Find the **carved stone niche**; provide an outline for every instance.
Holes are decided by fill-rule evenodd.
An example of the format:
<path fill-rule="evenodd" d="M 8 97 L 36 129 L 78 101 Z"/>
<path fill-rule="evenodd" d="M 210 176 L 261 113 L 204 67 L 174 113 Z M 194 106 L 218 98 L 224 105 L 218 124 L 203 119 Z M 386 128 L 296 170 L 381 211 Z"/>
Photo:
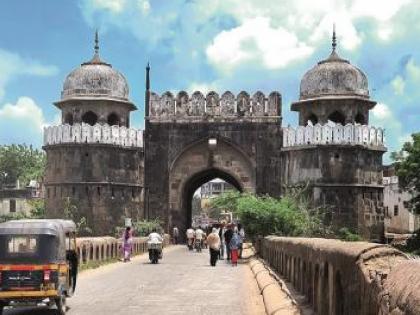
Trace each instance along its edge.
<path fill-rule="evenodd" d="M 277 92 L 273 92 L 269 95 L 268 100 L 267 107 L 265 113 L 269 116 L 280 116 L 281 110 L 281 95 Z"/>
<path fill-rule="evenodd" d="M 233 116 L 235 113 L 235 98 L 232 92 L 228 91 L 226 91 L 222 96 L 220 102 L 221 110 L 221 114 L 224 116 Z"/>
<path fill-rule="evenodd" d="M 150 113 L 149 113 L 151 117 L 159 117 L 161 112 L 161 108 L 160 99 L 159 95 L 153 92 L 152 92 L 150 96 Z"/>
<path fill-rule="evenodd" d="M 237 97 L 237 112 L 238 116 L 249 116 L 251 113 L 251 105 L 250 98 L 249 94 L 244 91 L 243 91 L 239 93 Z"/>
<path fill-rule="evenodd" d="M 264 116 L 265 102 L 265 95 L 260 91 L 258 91 L 253 95 L 252 100 L 252 115 L 255 116 Z"/>
<path fill-rule="evenodd" d="M 188 115 L 191 116 L 201 116 L 205 114 L 205 100 L 204 96 L 201 92 L 197 91 L 192 94 L 191 99 L 191 100 L 188 105 Z"/>
<path fill-rule="evenodd" d="M 161 97 L 160 104 L 161 102 L 161 111 L 160 116 L 162 119 L 166 119 L 175 115 L 175 100 L 171 92 L 165 92 Z"/>
<path fill-rule="evenodd" d="M 177 96 L 176 99 L 176 116 L 179 117 L 185 117 L 187 114 L 188 116 L 188 106 L 189 98 L 188 94 L 184 91 L 180 91 Z"/>
<path fill-rule="evenodd" d="M 219 96 L 216 92 L 212 91 L 208 93 L 206 97 L 206 111 L 207 115 L 212 116 L 219 116 L 220 114 L 220 109 Z"/>

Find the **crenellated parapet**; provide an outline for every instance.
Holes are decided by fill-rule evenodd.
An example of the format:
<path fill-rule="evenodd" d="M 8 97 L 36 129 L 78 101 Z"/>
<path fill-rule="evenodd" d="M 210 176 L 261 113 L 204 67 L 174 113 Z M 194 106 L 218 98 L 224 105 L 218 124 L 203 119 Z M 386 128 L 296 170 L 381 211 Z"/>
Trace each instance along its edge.
<path fill-rule="evenodd" d="M 384 129 L 366 125 L 350 124 L 343 125 L 330 122 L 324 125 L 318 124 L 314 125 L 300 126 L 296 128 L 290 127 L 283 128 L 283 147 L 290 147 L 310 145 L 334 144 L 341 145 L 360 145 L 374 147 L 384 148 L 385 142 Z"/>
<path fill-rule="evenodd" d="M 213 91 L 205 95 L 198 90 L 190 95 L 184 91 L 180 91 L 175 97 L 171 92 L 166 92 L 161 96 L 152 92 L 150 95 L 149 120 L 158 122 L 173 121 L 180 121 L 184 120 L 188 122 L 196 120 L 201 120 L 205 119 L 218 121 L 244 119 L 252 121 L 256 120 L 279 119 L 281 115 L 281 95 L 277 92 L 272 92 L 267 96 L 261 92 L 257 92 L 252 96 L 243 91 L 236 95 L 229 91 L 224 92 L 220 97 L 218 93 Z"/>
<path fill-rule="evenodd" d="M 113 126 L 97 124 L 92 126 L 88 124 L 83 123 L 81 124 L 77 124 L 71 125 L 67 124 L 45 127 L 44 130 L 44 146 L 59 144 L 72 143 L 97 143 L 114 145 L 126 147 L 143 147 L 143 131 L 132 128 L 127 128 L 123 126 L 119 126 L 113 125 Z"/>

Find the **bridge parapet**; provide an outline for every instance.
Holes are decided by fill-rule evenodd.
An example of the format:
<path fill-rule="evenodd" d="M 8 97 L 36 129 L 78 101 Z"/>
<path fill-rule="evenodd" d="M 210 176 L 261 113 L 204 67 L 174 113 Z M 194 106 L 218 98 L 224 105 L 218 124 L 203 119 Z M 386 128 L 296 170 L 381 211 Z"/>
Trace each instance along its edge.
<path fill-rule="evenodd" d="M 103 236 L 105 237 L 87 237 L 77 238 L 76 242 L 77 244 L 77 250 L 79 261 L 79 265 L 85 265 L 92 261 L 95 262 L 100 262 L 122 257 L 122 249 L 123 243 L 122 239 L 118 239 L 113 237 Z M 133 255 L 141 254 L 147 251 L 147 237 L 133 237 Z M 164 246 L 169 245 L 169 235 L 165 234 L 164 241 Z"/>
<path fill-rule="evenodd" d="M 242 91 L 236 97 L 232 92 L 228 91 L 224 92 L 220 97 L 218 93 L 213 91 L 204 95 L 201 91 L 196 91 L 190 96 L 185 91 L 181 91 L 175 96 L 170 92 L 166 92 L 161 96 L 152 92 L 150 95 L 149 120 L 152 122 L 170 122 L 174 121 L 181 122 L 201 121 L 205 120 L 212 121 L 236 121 L 240 118 L 249 121 L 264 121 L 271 120 L 278 121 L 281 115 L 281 96 L 279 92 L 272 92 L 267 96 L 258 90 L 252 97 L 246 92 Z"/>
<path fill-rule="evenodd" d="M 334 145 L 359 145 L 371 147 L 385 148 L 385 141 L 384 130 L 381 128 L 377 128 L 372 126 L 355 124 L 350 124 L 342 125 L 331 122 L 324 125 L 318 124 L 314 125 L 300 126 L 296 128 L 288 127 L 283 128 L 283 147 L 295 147 L 311 145 L 321 145 L 325 144 Z"/>
<path fill-rule="evenodd" d="M 271 236 L 259 241 L 256 247 L 259 253 L 275 270 L 292 283 L 297 290 L 305 295 L 317 314 L 413 314 L 420 314 L 420 261 L 409 261 L 407 256 L 399 251 L 389 246 L 364 242 L 347 242 L 326 239 L 275 237 Z"/>
<path fill-rule="evenodd" d="M 69 143 L 96 143 L 114 145 L 126 147 L 143 147 L 143 131 L 132 128 L 127 128 L 123 126 L 115 126 L 96 124 L 92 126 L 83 122 L 82 124 L 77 124 L 71 125 L 67 124 L 45 127 L 44 130 L 44 146 L 51 145 Z"/>

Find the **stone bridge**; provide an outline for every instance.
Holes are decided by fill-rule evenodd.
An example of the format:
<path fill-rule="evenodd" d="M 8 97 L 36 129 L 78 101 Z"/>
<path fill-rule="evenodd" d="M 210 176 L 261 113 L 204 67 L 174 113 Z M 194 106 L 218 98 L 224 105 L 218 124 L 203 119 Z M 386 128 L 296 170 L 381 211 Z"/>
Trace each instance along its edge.
<path fill-rule="evenodd" d="M 408 314 L 413 315 L 420 314 L 420 260 L 410 260 L 406 255 L 390 246 L 364 242 L 343 242 L 338 240 L 301 238 L 275 237 L 271 236 L 259 241 L 257 247 L 260 255 L 282 278 L 291 283 L 296 290 L 305 296 L 307 302 L 316 314 L 356 314 L 360 315 L 375 314 Z"/>

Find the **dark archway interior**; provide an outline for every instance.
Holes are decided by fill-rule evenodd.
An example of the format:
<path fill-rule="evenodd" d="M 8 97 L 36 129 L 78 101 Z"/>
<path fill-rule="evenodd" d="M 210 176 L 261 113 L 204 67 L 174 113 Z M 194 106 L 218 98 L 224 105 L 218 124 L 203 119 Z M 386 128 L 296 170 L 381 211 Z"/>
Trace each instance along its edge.
<path fill-rule="evenodd" d="M 328 116 L 328 120 L 333 121 L 331 122 L 338 123 L 344 125 L 345 123 L 345 118 L 343 114 L 338 111 L 336 111 L 334 112 Z"/>
<path fill-rule="evenodd" d="M 95 125 L 98 119 L 97 115 L 91 111 L 89 111 L 84 114 L 83 114 L 82 118 L 82 122 L 86 123 L 92 126 Z"/>
<path fill-rule="evenodd" d="M 186 184 L 184 188 L 183 197 L 183 207 L 186 211 L 186 225 L 187 229 L 191 224 L 192 220 L 192 202 L 193 196 L 196 190 L 206 183 L 214 179 L 219 178 L 225 181 L 235 187 L 239 192 L 243 192 L 243 189 L 241 185 L 234 177 L 227 173 L 218 169 L 212 168 L 198 173 L 191 178 Z"/>
<path fill-rule="evenodd" d="M 120 123 L 120 119 L 118 115 L 114 113 L 111 113 L 108 117 L 107 119 L 108 125 L 112 126 L 113 125 L 119 125 Z"/>

